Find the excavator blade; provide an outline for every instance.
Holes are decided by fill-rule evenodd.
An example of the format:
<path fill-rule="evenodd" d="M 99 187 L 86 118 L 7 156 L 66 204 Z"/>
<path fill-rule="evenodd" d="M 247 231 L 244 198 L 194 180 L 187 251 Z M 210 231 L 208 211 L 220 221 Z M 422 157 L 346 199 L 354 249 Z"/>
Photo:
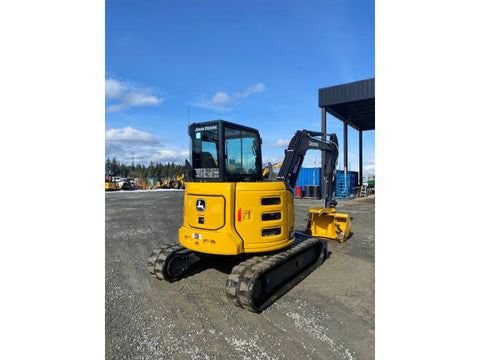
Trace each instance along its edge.
<path fill-rule="evenodd" d="M 336 209 L 332 208 L 328 209 L 324 208 L 313 208 L 309 209 L 307 227 L 305 231 L 308 234 L 314 237 L 318 237 L 325 238 L 329 240 L 336 240 L 342 243 L 347 239 L 351 231 L 351 220 L 349 214 L 344 214 L 336 213 Z"/>

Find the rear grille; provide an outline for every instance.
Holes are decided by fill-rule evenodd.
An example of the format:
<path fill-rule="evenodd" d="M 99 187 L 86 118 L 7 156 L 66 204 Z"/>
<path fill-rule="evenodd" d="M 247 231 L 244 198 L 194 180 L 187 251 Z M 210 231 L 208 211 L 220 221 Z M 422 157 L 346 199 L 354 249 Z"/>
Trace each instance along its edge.
<path fill-rule="evenodd" d="M 272 198 L 262 198 L 261 200 L 261 204 L 264 205 L 277 205 L 281 203 L 281 201 L 280 197 L 274 197 Z"/>
<path fill-rule="evenodd" d="M 266 221 L 279 220 L 281 219 L 281 214 L 280 212 L 276 212 L 274 213 L 266 213 L 262 214 L 262 221 Z"/>
<path fill-rule="evenodd" d="M 281 208 L 282 201 L 281 197 L 276 196 L 267 197 L 261 198 L 261 206 L 269 206 L 264 209 L 268 211 L 261 213 L 261 218 L 263 225 L 270 226 L 267 228 L 262 227 L 261 233 L 263 237 L 268 237 L 281 235 L 283 232 L 282 228 L 283 226 L 279 223 L 283 217 L 282 213 L 283 211 L 282 206 Z M 275 225 L 277 227 L 271 227 Z"/>
<path fill-rule="evenodd" d="M 281 228 L 279 227 L 275 228 L 265 229 L 262 229 L 262 237 L 272 236 L 281 234 Z"/>

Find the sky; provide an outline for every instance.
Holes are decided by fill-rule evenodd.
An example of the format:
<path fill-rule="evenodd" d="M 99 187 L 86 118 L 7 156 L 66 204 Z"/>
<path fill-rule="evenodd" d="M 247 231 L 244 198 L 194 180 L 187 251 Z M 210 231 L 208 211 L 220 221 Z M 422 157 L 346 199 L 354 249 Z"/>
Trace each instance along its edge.
<path fill-rule="evenodd" d="M 126 163 L 173 162 L 181 164 L 189 157 L 188 123 L 222 119 L 259 129 L 263 141 L 262 150 L 264 163 L 281 161 L 289 141 L 297 129 L 320 131 L 321 111 L 318 105 L 318 88 L 375 77 L 375 56 L 374 1 L 187 1 L 144 1 L 106 0 L 105 17 L 105 157 Z M 375 173 L 375 131 L 365 131 L 363 135 L 363 155 L 364 173 Z M 348 135 L 348 168 L 358 172 L 358 132 L 350 127 Z M 327 115 L 327 133 L 336 132 L 340 143 L 339 166 L 343 168 L 343 125 L 337 118 Z M 320 152 L 311 150 L 305 157 L 304 167 L 319 166 Z"/>

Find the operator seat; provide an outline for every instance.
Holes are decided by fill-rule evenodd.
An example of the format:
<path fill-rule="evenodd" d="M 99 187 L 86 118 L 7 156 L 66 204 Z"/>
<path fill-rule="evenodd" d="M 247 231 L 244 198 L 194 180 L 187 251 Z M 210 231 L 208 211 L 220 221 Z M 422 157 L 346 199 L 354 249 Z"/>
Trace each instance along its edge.
<path fill-rule="evenodd" d="M 217 168 L 217 164 L 216 164 L 214 159 L 211 153 L 209 152 L 201 152 L 200 156 L 200 160 L 201 168 Z"/>

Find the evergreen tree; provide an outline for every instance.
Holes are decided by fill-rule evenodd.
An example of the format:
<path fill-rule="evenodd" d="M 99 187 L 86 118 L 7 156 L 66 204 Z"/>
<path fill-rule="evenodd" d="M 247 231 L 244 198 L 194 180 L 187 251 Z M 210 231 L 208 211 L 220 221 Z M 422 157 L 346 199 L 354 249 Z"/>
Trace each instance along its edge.
<path fill-rule="evenodd" d="M 124 178 L 128 176 L 128 168 L 124 165 L 126 164 L 121 163 L 119 167 L 119 176 L 124 177 Z"/>
<path fill-rule="evenodd" d="M 138 164 L 135 166 L 134 177 L 141 177 L 142 168 L 140 164 Z"/>
<path fill-rule="evenodd" d="M 166 165 L 163 165 L 161 169 L 161 176 L 164 177 L 168 177 L 168 169 Z"/>
<path fill-rule="evenodd" d="M 155 169 L 154 176 L 158 179 L 161 175 L 161 170 L 160 165 L 157 161 L 155 164 Z"/>
<path fill-rule="evenodd" d="M 111 161 L 108 157 L 105 162 L 105 174 L 109 175 L 125 177 L 147 178 L 155 178 L 166 177 L 171 178 L 181 174 L 186 170 L 185 166 L 176 164 L 172 162 L 168 162 L 163 164 L 158 162 L 154 163 L 151 161 L 147 168 L 144 164 L 128 165 L 118 161 L 114 157 Z"/>
<path fill-rule="evenodd" d="M 148 165 L 147 170 L 146 177 L 152 177 L 153 169 L 153 162 L 150 162 L 149 167 Z"/>
<path fill-rule="evenodd" d="M 111 164 L 111 174 L 114 176 L 118 176 L 119 172 L 119 165 L 114 157 Z"/>
<path fill-rule="evenodd" d="M 111 161 L 108 157 L 105 163 L 105 173 L 106 175 L 110 175 L 111 173 Z"/>

